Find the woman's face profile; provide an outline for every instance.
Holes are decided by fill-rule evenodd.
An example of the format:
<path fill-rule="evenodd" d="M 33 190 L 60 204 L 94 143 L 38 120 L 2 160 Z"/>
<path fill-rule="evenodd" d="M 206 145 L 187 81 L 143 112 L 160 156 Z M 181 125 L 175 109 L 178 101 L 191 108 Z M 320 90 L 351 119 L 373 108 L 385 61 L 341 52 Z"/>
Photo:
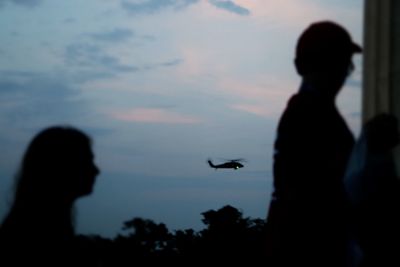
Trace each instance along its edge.
<path fill-rule="evenodd" d="M 96 178 L 100 171 L 94 162 L 94 155 L 91 148 L 89 146 L 82 149 L 77 155 L 74 168 L 75 170 L 72 179 L 74 179 L 76 183 L 76 197 L 86 196 L 92 193 Z"/>

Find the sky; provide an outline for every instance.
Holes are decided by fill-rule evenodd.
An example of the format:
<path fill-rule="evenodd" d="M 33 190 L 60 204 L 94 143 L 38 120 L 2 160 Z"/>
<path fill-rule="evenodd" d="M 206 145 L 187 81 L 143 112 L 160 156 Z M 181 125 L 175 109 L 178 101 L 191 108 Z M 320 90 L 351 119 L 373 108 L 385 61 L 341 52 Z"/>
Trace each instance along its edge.
<path fill-rule="evenodd" d="M 212 209 L 216 210 L 228 204 L 240 209 L 247 218 L 266 218 L 272 188 L 272 165 L 273 145 L 277 123 L 289 97 L 298 90 L 300 79 L 293 66 L 294 49 L 298 36 L 312 21 L 333 20 L 346 27 L 356 43 L 363 44 L 363 0 L 357 0 L 139 0 L 0 0 L 0 148 L 0 219 L 6 214 L 13 197 L 14 178 L 25 150 L 32 137 L 40 130 L 53 125 L 69 125 L 79 128 L 92 137 L 96 164 L 102 169 L 92 194 L 77 201 L 76 232 L 110 237 L 125 233 L 121 230 L 124 221 L 139 217 L 166 224 L 171 231 L 181 229 L 203 230 L 201 213 Z M 362 56 L 358 55 L 353 58 L 356 68 L 337 100 L 339 108 L 354 134 L 358 136 L 360 125 L 362 67 Z M 206 164 L 208 158 L 219 164 L 226 159 L 245 158 L 244 168 L 237 170 L 214 170 Z"/>

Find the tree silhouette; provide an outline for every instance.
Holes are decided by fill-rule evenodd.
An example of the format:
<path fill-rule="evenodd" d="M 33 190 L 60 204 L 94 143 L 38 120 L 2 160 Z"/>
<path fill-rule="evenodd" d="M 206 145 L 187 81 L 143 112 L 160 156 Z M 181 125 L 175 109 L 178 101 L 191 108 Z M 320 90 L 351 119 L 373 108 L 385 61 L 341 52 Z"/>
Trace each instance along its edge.
<path fill-rule="evenodd" d="M 163 250 L 167 248 L 167 242 L 171 239 L 171 235 L 169 231 L 164 223 L 156 224 L 153 220 L 138 218 L 133 219 L 125 222 L 123 229 L 126 230 L 133 230 L 129 236 L 138 246 L 142 248 L 147 252 L 151 253 L 155 253 Z"/>
<path fill-rule="evenodd" d="M 239 210 L 229 205 L 227 205 L 217 210 L 209 210 L 202 213 L 202 221 L 206 227 L 200 231 L 196 231 L 192 229 L 175 230 L 172 234 L 164 223 L 157 223 L 150 219 L 134 218 L 123 223 L 124 235 L 118 235 L 113 241 L 111 247 L 107 247 L 108 252 L 103 252 L 104 266 L 131 266 L 143 260 L 148 263 L 177 264 L 191 265 L 195 262 L 205 264 L 221 262 L 227 263 L 245 259 L 247 262 L 259 260 L 264 257 L 265 224 L 265 220 L 259 219 L 252 219 L 248 217 L 243 217 L 243 213 Z M 105 246 L 103 240 L 103 246 L 99 246 L 104 250 Z"/>
<path fill-rule="evenodd" d="M 100 266 L 104 267 L 113 266 L 134 266 L 144 262 L 148 264 L 183 264 L 189 266 L 193 264 L 228 263 L 234 263 L 238 261 L 256 262 L 265 257 L 264 249 L 265 231 L 265 220 L 245 217 L 239 209 L 227 205 L 217 210 L 209 210 L 202 213 L 202 218 L 205 228 L 199 231 L 191 229 L 177 230 L 170 232 L 164 223 L 157 223 L 150 219 L 136 217 L 123 223 L 123 233 L 111 239 L 96 235 L 78 235 L 74 243 L 80 253 L 80 266 Z"/>
<path fill-rule="evenodd" d="M 136 218 L 124 222 L 122 229 L 128 234 L 124 235 L 118 235 L 114 240 L 114 246 L 112 250 L 112 256 L 114 260 L 113 264 L 116 266 L 129 266 L 144 260 L 149 263 L 157 263 L 166 258 L 171 258 L 175 257 L 176 253 L 172 248 L 171 244 L 173 239 L 173 234 L 171 234 L 164 223 L 157 224 L 153 220 L 140 218 Z"/>
<path fill-rule="evenodd" d="M 264 243 L 265 220 L 257 219 L 244 218 L 242 212 L 228 204 L 217 211 L 211 210 L 202 213 L 203 217 L 202 221 L 208 227 L 201 231 L 203 250 L 204 253 L 209 256 L 222 261 L 230 261 L 234 262 L 238 260 L 259 258 L 262 254 Z"/>

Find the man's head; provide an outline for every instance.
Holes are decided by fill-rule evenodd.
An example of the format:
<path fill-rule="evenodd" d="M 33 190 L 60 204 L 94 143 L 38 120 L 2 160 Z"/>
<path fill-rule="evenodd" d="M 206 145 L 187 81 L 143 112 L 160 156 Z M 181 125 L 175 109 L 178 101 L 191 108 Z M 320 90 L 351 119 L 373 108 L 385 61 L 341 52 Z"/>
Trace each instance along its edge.
<path fill-rule="evenodd" d="M 302 76 L 304 76 L 316 71 L 336 72 L 342 70 L 340 69 L 345 68 L 346 74 L 351 66 L 351 58 L 354 53 L 359 53 L 362 51 L 361 47 L 353 42 L 349 33 L 342 26 L 330 21 L 322 21 L 311 24 L 300 36 L 296 47 L 296 53 L 295 62 L 298 73 Z"/>

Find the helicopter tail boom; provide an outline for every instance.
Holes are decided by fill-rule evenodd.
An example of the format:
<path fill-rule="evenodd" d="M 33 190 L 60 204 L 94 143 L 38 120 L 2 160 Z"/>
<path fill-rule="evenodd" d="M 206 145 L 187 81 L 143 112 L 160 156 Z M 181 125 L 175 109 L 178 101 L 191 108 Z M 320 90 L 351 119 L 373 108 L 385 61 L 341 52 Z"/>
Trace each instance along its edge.
<path fill-rule="evenodd" d="M 210 167 L 213 168 L 217 169 L 217 167 L 213 164 L 211 160 L 209 160 L 207 161 Z"/>

